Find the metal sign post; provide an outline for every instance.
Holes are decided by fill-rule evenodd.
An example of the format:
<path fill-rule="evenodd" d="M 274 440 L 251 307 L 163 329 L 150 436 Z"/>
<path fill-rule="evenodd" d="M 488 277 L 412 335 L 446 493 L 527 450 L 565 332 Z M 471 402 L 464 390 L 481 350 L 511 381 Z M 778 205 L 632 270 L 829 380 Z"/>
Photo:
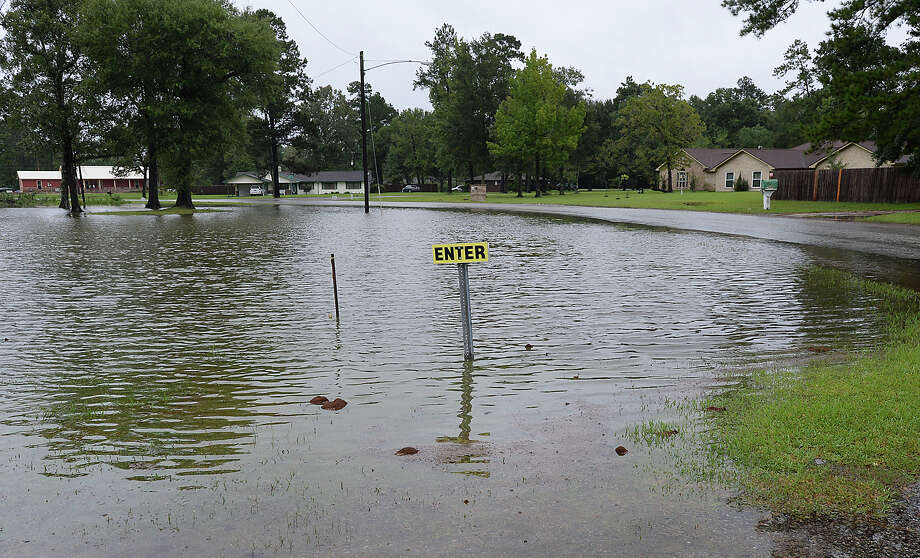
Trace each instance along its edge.
<path fill-rule="evenodd" d="M 474 357 L 472 330 L 471 308 L 468 267 L 469 263 L 488 262 L 488 243 L 462 243 L 456 244 L 432 245 L 434 263 L 438 264 L 451 263 L 456 263 L 458 268 L 461 309 L 461 317 L 464 341 L 464 361 L 472 361 Z"/>
<path fill-rule="evenodd" d="M 472 331 L 471 308 L 470 301 L 469 286 L 468 263 L 458 263 L 461 310 L 461 316 L 464 340 L 464 359 L 471 362 L 474 358 Z"/>

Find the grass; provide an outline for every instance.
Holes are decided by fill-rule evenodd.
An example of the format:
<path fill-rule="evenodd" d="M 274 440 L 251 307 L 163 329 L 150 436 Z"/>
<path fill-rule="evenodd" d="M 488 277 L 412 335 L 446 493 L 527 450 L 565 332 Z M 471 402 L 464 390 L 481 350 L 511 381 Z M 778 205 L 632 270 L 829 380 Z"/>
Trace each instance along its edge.
<path fill-rule="evenodd" d="M 158 210 L 149 210 L 145 209 L 139 210 L 109 211 L 105 211 L 94 213 L 96 215 L 155 215 L 189 215 L 199 213 L 207 213 L 222 212 L 218 209 L 195 209 L 171 207 Z"/>
<path fill-rule="evenodd" d="M 725 412 L 714 414 L 711 451 L 738 467 L 737 479 L 749 502 L 796 516 L 825 515 L 883 515 L 900 487 L 920 478 L 920 294 L 894 286 L 861 280 L 840 271 L 819 268 L 809 271 L 809 279 L 851 294 L 876 296 L 890 316 L 889 342 L 875 353 L 855 355 L 847 364 L 818 362 L 798 371 L 760 372 L 745 378 L 739 386 L 707 400 L 702 406 L 725 407 Z"/>
<path fill-rule="evenodd" d="M 762 209 L 762 195 L 758 192 L 702 192 L 669 193 L 647 190 L 641 194 L 634 191 L 608 190 L 582 191 L 560 195 L 557 190 L 536 199 L 532 194 L 525 194 L 523 198 L 517 198 L 515 194 L 488 193 L 487 198 L 488 203 L 516 203 L 659 209 L 689 210 L 752 214 L 771 213 L 858 212 L 920 209 L 920 203 L 904 204 L 793 201 L 773 200 L 770 212 Z M 412 194 L 388 194 L 379 199 L 385 201 L 430 202 L 470 202 L 469 193 L 416 193 Z M 374 194 L 371 199 L 378 199 Z"/>
<path fill-rule="evenodd" d="M 920 225 L 920 212 L 916 213 L 898 213 L 878 215 L 863 219 L 863 220 L 873 222 L 895 223 L 908 224 L 915 224 Z"/>

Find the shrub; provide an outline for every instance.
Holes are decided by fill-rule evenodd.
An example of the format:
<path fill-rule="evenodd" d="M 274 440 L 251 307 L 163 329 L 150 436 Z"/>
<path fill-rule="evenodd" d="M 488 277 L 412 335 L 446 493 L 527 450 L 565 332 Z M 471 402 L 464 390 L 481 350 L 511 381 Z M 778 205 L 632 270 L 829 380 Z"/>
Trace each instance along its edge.
<path fill-rule="evenodd" d="M 749 184 L 747 180 L 743 177 L 739 177 L 734 184 L 734 191 L 749 191 Z"/>

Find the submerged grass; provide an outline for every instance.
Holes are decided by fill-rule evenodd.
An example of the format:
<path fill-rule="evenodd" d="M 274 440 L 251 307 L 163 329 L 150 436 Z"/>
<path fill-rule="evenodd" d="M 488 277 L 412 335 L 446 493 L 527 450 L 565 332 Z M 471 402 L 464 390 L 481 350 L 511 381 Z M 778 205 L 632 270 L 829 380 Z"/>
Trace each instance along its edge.
<path fill-rule="evenodd" d="M 811 268 L 806 279 L 845 291 L 876 297 L 889 316 L 888 343 L 873 353 L 856 355 L 846 364 L 817 362 L 797 371 L 759 372 L 746 377 L 736 386 L 705 401 L 703 405 L 726 409 L 716 414 L 709 435 L 712 458 L 727 459 L 737 467 L 736 478 L 749 502 L 796 516 L 821 515 L 883 515 L 900 487 L 916 480 L 920 474 L 920 294 L 907 289 L 860 279 L 846 273 L 826 268 Z"/>
<path fill-rule="evenodd" d="M 122 216 L 127 215 L 189 215 L 199 213 L 213 213 L 223 211 L 218 209 L 194 209 L 173 207 L 156 210 L 135 210 L 113 211 L 107 211 L 94 213 L 98 215 L 118 215 Z"/>

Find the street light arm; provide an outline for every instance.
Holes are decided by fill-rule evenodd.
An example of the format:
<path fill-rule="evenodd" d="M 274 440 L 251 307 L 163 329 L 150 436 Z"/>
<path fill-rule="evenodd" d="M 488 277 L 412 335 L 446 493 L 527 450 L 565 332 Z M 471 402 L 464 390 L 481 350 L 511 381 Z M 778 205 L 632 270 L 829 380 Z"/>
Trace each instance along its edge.
<path fill-rule="evenodd" d="M 400 60 L 396 61 L 391 61 L 367 68 L 364 71 L 366 72 L 378 68 L 385 66 L 396 64 L 407 63 L 415 63 L 430 66 L 431 62 L 422 61 L 416 60 Z"/>

